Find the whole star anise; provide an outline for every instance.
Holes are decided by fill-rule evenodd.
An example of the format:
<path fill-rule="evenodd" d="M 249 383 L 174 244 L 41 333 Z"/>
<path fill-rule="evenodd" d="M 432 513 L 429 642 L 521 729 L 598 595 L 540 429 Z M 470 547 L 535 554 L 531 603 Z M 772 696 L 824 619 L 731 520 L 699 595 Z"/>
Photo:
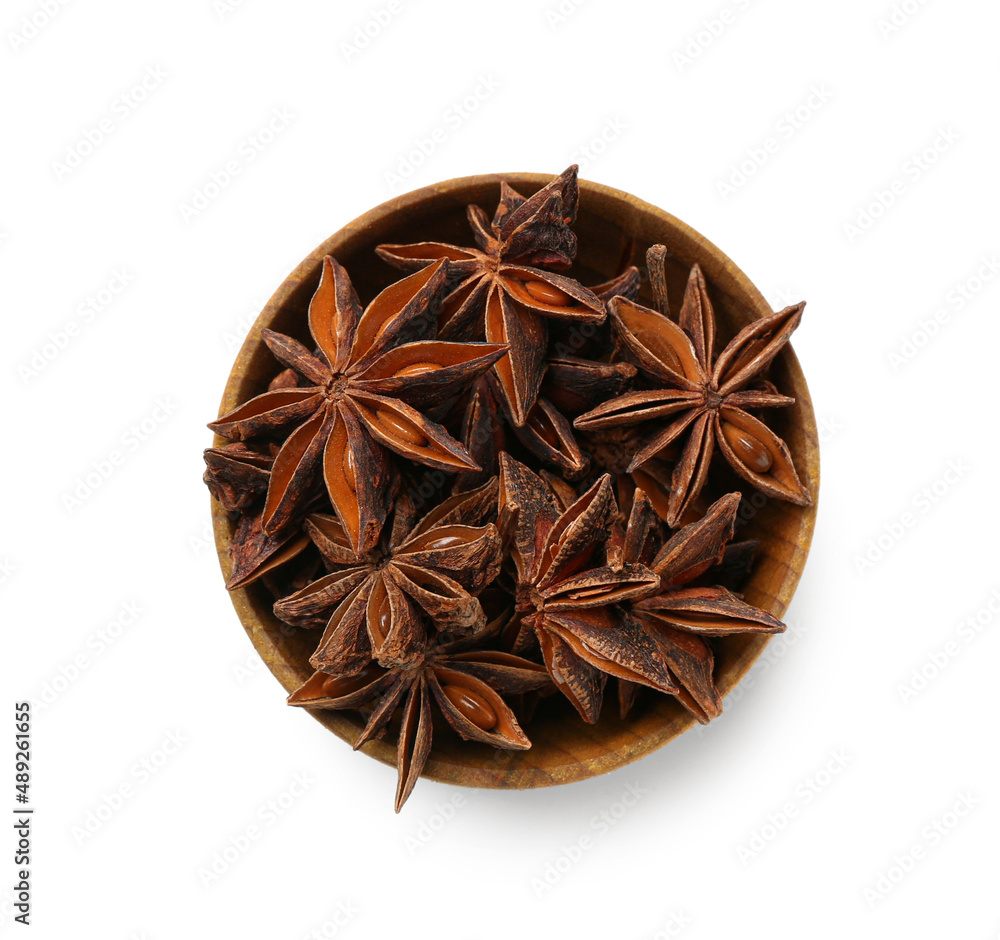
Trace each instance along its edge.
<path fill-rule="evenodd" d="M 716 358 L 714 313 L 700 266 L 692 266 L 677 324 L 669 319 L 663 265 L 666 249 L 655 245 L 647 257 L 659 312 L 620 297 L 610 301 L 612 325 L 620 353 L 635 364 L 651 386 L 608 401 L 576 419 L 575 426 L 584 430 L 637 425 L 650 439 L 633 457 L 628 470 L 638 468 L 686 434 L 686 441 L 672 476 L 667 521 L 673 527 L 704 486 L 715 445 L 738 474 L 766 494 L 801 505 L 811 504 L 810 496 L 799 480 L 786 444 L 746 409 L 784 406 L 795 402 L 767 384 L 752 387 L 782 349 L 801 320 L 803 302 L 747 325 Z"/>
<path fill-rule="evenodd" d="M 677 689 L 672 693 L 702 724 L 721 713 L 722 700 L 713 680 L 714 656 L 705 638 L 748 633 L 772 634 L 784 631 L 785 625 L 766 611 L 746 603 L 742 598 L 721 586 L 690 586 L 724 560 L 726 547 L 733 536 L 736 516 L 741 498 L 739 492 L 724 496 L 711 505 L 704 517 L 679 529 L 650 561 L 647 536 L 657 517 L 645 496 L 638 490 L 626 536 L 621 541 L 623 562 L 634 564 L 645 562 L 659 578 L 659 587 L 640 598 L 625 600 L 626 617 L 641 627 L 658 645 Z M 622 711 L 627 711 L 636 689 L 622 689 Z"/>
<path fill-rule="evenodd" d="M 402 719 L 397 742 L 397 786 L 395 808 L 399 812 L 425 766 L 432 744 L 432 713 L 434 705 L 451 728 L 463 738 L 505 749 L 524 750 L 532 746 L 501 694 L 521 694 L 541 688 L 550 681 L 543 667 L 510 653 L 468 649 L 469 641 L 457 641 L 428 647 L 415 662 L 385 670 L 373 663 L 359 672 L 347 675 L 318 671 L 288 698 L 289 705 L 321 709 L 371 709 L 365 727 L 353 745 L 357 749 L 368 741 L 384 734 L 393 716 L 402 703 Z"/>
<path fill-rule="evenodd" d="M 515 627 L 514 653 L 526 649 L 533 638 L 538 642 L 545 665 L 556 686 L 589 724 L 596 721 L 602 704 L 604 684 L 608 675 L 671 692 L 676 690 L 657 645 L 636 622 L 622 616 L 617 605 L 627 599 L 641 597 L 655 589 L 660 578 L 645 566 L 607 557 L 606 550 L 617 513 L 611 477 L 606 474 L 565 510 L 545 481 L 506 454 L 502 454 L 500 487 L 501 527 L 514 529 L 510 551 L 516 568 Z"/>
<path fill-rule="evenodd" d="M 576 253 L 576 238 L 570 227 L 576 216 L 579 193 L 576 165 L 571 167 L 527 200 L 505 183 L 501 183 L 501 200 L 492 221 L 478 205 L 467 206 L 467 214 L 478 248 L 466 248 L 438 242 L 378 246 L 377 255 L 402 270 L 415 270 L 445 258 L 458 282 L 440 307 L 440 336 L 460 338 L 484 337 L 488 342 L 509 345 L 508 356 L 498 361 L 494 368 L 515 425 L 524 426 L 537 398 L 544 373 L 547 342 L 546 319 L 578 324 L 602 322 L 607 317 L 602 300 L 575 280 L 553 272 L 569 268 Z"/>
<path fill-rule="evenodd" d="M 482 632 L 487 620 L 477 595 L 496 578 L 501 566 L 502 543 L 494 523 L 478 524 L 495 510 L 497 485 L 495 479 L 478 490 L 448 498 L 417 522 L 412 500 L 406 492 L 397 499 L 391 530 L 379 546 L 361 556 L 354 552 L 337 518 L 317 513 L 308 517 L 304 527 L 333 571 L 274 605 L 275 614 L 290 625 L 326 629 L 310 661 L 315 668 L 342 674 L 355 672 L 374 659 L 386 666 L 415 661 L 428 643 L 424 622 L 429 621 L 436 631 L 462 635 Z"/>
<path fill-rule="evenodd" d="M 275 535 L 298 518 L 322 471 L 330 499 L 354 550 L 365 553 L 377 543 L 392 497 L 391 451 L 413 462 L 449 471 L 478 469 L 463 446 L 420 411 L 449 399 L 491 366 L 506 352 L 504 345 L 449 342 L 425 338 L 433 332 L 436 305 L 447 287 L 447 261 L 441 261 L 386 288 L 363 312 L 346 271 L 330 256 L 324 259 L 320 283 L 309 306 L 309 330 L 319 350 L 318 357 L 293 338 L 265 329 L 261 338 L 279 360 L 315 384 L 309 387 L 276 389 L 257 396 L 208 426 L 222 436 L 237 440 L 277 435 L 296 425 L 275 458 L 263 512 L 264 532 Z"/>

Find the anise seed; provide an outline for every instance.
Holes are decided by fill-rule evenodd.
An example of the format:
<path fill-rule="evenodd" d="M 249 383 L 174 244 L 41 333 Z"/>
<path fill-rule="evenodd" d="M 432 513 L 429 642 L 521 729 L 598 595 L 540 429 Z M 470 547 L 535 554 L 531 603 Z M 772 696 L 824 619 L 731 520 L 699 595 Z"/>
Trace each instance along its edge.
<path fill-rule="evenodd" d="M 497 716 L 484 697 L 472 690 L 458 685 L 443 685 L 442 691 L 451 704 L 466 718 L 482 730 L 489 731 L 497 725 Z"/>
<path fill-rule="evenodd" d="M 321 692 L 324 697 L 331 698 L 338 698 L 360 690 L 374 680 L 376 672 L 374 667 L 368 667 L 357 674 L 350 676 L 331 676 L 325 679 L 321 687 Z"/>
<path fill-rule="evenodd" d="M 378 605 L 376 613 L 377 620 L 380 633 L 383 638 L 389 635 L 392 624 L 392 615 L 390 599 L 387 592 L 383 589 L 384 594 Z"/>
<path fill-rule="evenodd" d="M 555 449 L 559 449 L 561 442 L 555 427 L 547 414 L 539 408 L 529 417 L 529 424 L 542 440 Z"/>
<path fill-rule="evenodd" d="M 524 281 L 525 290 L 537 301 L 553 306 L 567 306 L 572 302 L 572 298 L 565 292 L 543 281 L 538 280 Z"/>
<path fill-rule="evenodd" d="M 401 369 L 394 374 L 394 377 L 405 377 L 422 375 L 442 369 L 442 364 L 430 362 L 421 362 L 412 364 Z"/>
<path fill-rule="evenodd" d="M 721 425 L 722 434 L 740 459 L 751 469 L 757 473 L 764 474 L 770 469 L 773 463 L 773 457 L 763 444 L 747 432 L 733 424 L 723 421 Z"/>
<path fill-rule="evenodd" d="M 380 424 L 393 436 L 415 446 L 426 446 L 427 438 L 410 422 L 386 410 L 376 410 L 375 415 Z"/>
<path fill-rule="evenodd" d="M 356 467 L 352 448 L 349 446 L 344 449 L 343 464 L 343 471 L 346 482 L 352 492 L 357 492 L 357 484 Z"/>
<path fill-rule="evenodd" d="M 454 535 L 442 535 L 419 543 L 419 550 L 426 551 L 441 549 L 455 546 L 461 544 L 465 541 L 462 537 Z"/>

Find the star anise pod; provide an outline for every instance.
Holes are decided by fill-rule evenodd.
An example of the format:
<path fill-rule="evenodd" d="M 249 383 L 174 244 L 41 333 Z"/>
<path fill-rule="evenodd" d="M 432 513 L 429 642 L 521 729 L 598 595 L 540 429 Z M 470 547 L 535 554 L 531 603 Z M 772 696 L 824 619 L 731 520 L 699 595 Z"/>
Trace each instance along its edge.
<path fill-rule="evenodd" d="M 621 354 L 634 363 L 653 387 L 622 395 L 595 408 L 575 420 L 577 429 L 636 426 L 650 438 L 634 456 L 628 470 L 636 469 L 686 434 L 686 442 L 672 476 L 667 522 L 674 527 L 704 485 L 715 445 L 739 475 L 767 495 L 809 506 L 810 496 L 799 480 L 786 444 L 746 409 L 786 406 L 795 400 L 777 393 L 769 384 L 752 388 L 787 342 L 800 321 L 804 303 L 796 304 L 744 327 L 716 358 L 714 351 L 716 321 L 700 266 L 692 267 L 677 325 L 669 318 L 663 269 L 664 246 L 654 246 L 648 255 L 651 278 L 660 312 L 619 297 L 610 302 L 612 326 Z"/>
<path fill-rule="evenodd" d="M 339 674 L 355 673 L 373 659 L 386 666 L 410 662 L 419 657 L 427 642 L 425 619 L 438 631 L 461 635 L 481 633 L 487 621 L 476 595 L 498 576 L 502 558 L 502 542 L 494 523 L 478 524 L 496 508 L 496 480 L 475 491 L 450 497 L 417 521 L 409 493 L 397 498 L 391 529 L 380 546 L 362 555 L 355 553 L 339 521 L 331 515 L 315 514 L 308 517 L 304 527 L 333 571 L 275 604 L 274 613 L 288 624 L 310 628 L 325 628 L 320 644 L 310 660 L 314 667 Z"/>
<path fill-rule="evenodd" d="M 388 669 L 372 664 L 359 672 L 347 675 L 318 671 L 287 699 L 290 705 L 321 709 L 371 709 L 366 725 L 354 744 L 355 749 L 385 733 L 391 719 L 402 703 L 402 717 L 397 746 L 398 780 L 395 807 L 398 813 L 410 794 L 425 765 L 431 750 L 433 729 L 432 712 L 435 706 L 450 727 L 463 738 L 510 750 L 526 750 L 532 745 L 500 694 L 522 694 L 542 687 L 550 681 L 542 666 L 508 653 L 483 650 L 468 651 L 466 641 L 431 646 L 413 663 Z"/>
<path fill-rule="evenodd" d="M 297 424 L 275 457 L 263 513 L 264 532 L 274 535 L 295 521 L 321 472 L 333 506 L 356 552 L 366 552 L 377 543 L 392 497 L 391 451 L 417 464 L 453 471 L 478 469 L 462 445 L 420 411 L 451 398 L 504 355 L 504 345 L 448 342 L 425 338 L 433 329 L 436 305 L 447 287 L 447 261 L 443 260 L 386 288 L 363 312 L 346 271 L 330 256 L 324 259 L 320 282 L 308 309 L 309 330 L 319 350 L 318 357 L 293 338 L 265 329 L 261 338 L 279 360 L 315 384 L 264 392 L 208 426 L 234 441 L 278 434 Z"/>
<path fill-rule="evenodd" d="M 478 205 L 467 206 L 467 214 L 478 248 L 466 248 L 438 242 L 378 246 L 377 255 L 402 270 L 417 270 L 439 259 L 448 259 L 450 271 L 459 281 L 440 308 L 440 336 L 465 338 L 485 336 L 487 342 L 509 345 L 508 356 L 498 361 L 494 368 L 515 425 L 524 426 L 537 399 L 544 372 L 548 318 L 573 324 L 600 323 L 607 317 L 602 300 L 575 280 L 553 272 L 568 269 L 576 253 L 576 238 L 570 227 L 576 216 L 579 193 L 576 165 L 571 167 L 527 200 L 505 183 L 501 183 L 501 200 L 492 221 Z"/>
<path fill-rule="evenodd" d="M 659 589 L 624 604 L 628 617 L 656 641 L 678 688 L 672 693 L 703 724 L 720 714 L 723 702 L 713 680 L 714 655 L 706 638 L 748 633 L 772 634 L 784 631 L 785 625 L 766 611 L 746 603 L 742 598 L 722 586 L 690 586 L 724 560 L 727 543 L 732 539 L 741 494 L 733 493 L 718 499 L 701 519 L 682 527 L 649 561 L 646 535 L 657 518 L 644 494 L 638 493 L 621 553 L 625 563 L 645 562 L 659 577 Z M 622 688 L 621 706 L 626 712 L 636 689 Z"/>
<path fill-rule="evenodd" d="M 242 511 L 266 492 L 274 459 L 271 454 L 261 449 L 252 448 L 241 442 L 234 442 L 219 447 L 206 449 L 203 455 L 206 466 L 203 478 L 212 495 L 228 511 Z"/>
<path fill-rule="evenodd" d="M 669 692 L 676 691 L 658 646 L 636 622 L 621 615 L 617 603 L 652 592 L 660 581 L 656 574 L 641 564 L 610 563 L 605 553 L 617 513 L 610 474 L 602 477 L 565 510 L 544 481 L 505 453 L 501 458 L 501 528 L 513 528 L 511 552 L 517 572 L 515 653 L 524 649 L 536 638 L 546 667 L 555 684 L 590 724 L 598 719 L 606 676 L 610 675 Z"/>

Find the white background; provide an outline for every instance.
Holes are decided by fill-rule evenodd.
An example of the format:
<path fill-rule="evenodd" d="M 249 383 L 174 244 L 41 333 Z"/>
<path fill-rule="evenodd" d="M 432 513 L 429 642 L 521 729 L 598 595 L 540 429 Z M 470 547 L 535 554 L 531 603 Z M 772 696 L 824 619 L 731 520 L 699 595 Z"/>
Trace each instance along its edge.
<path fill-rule="evenodd" d="M 675 936 L 998 937 L 996 660 L 1000 642 L 996 494 L 998 185 L 998 6 L 985 0 L 798 2 L 580 2 L 477 4 L 448 0 L 348 3 L 185 0 L 159 5 L 114 1 L 8 3 L 0 15 L 0 273 L 3 309 L 4 495 L 0 542 L 4 704 L 34 699 L 34 932 L 36 936 L 301 938 L 313 930 L 344 937 Z M 266 299 L 298 261 L 341 225 L 396 193 L 455 176 L 509 169 L 556 173 L 577 160 L 583 176 L 636 194 L 689 222 L 729 253 L 777 307 L 805 297 L 809 308 L 795 341 L 823 429 L 822 510 L 808 567 L 779 638 L 710 729 L 690 733 L 637 765 L 572 787 L 524 792 L 461 791 L 423 780 L 399 818 L 391 810 L 395 771 L 351 751 L 303 713 L 285 708 L 283 691 L 254 657 L 223 588 L 211 541 L 200 457 L 236 348 Z M 198 872 L 254 825 L 260 835 L 223 875 L 205 885 Z M 14 870 L 5 847 L 0 895 L 0 935 L 20 935 L 8 901 Z M 82 842 L 76 831 L 125 785 L 129 796 Z M 123 458 L 95 487 L 85 482 L 116 450 Z M 409 155 L 438 128 L 440 139 L 416 166 Z M 238 172 L 217 191 L 211 177 L 235 159 Z M 630 785 L 642 794 L 623 814 L 618 803 Z M 8 755 L 1 808 L 14 796 Z M 120 292 L 86 310 L 110 283 Z"/>

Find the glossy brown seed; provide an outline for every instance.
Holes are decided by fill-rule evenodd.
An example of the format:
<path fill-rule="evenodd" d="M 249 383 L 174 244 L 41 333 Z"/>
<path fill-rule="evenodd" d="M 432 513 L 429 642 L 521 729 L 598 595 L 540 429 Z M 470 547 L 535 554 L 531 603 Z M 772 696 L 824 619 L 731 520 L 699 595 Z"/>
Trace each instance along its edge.
<path fill-rule="evenodd" d="M 560 449 L 561 443 L 557 431 L 547 413 L 539 407 L 530 414 L 528 424 L 538 435 L 545 442 L 555 449 Z"/>
<path fill-rule="evenodd" d="M 415 544 L 414 549 L 422 551 L 427 551 L 447 548 L 461 544 L 466 540 L 462 537 L 457 535 L 440 534 L 432 538 L 420 540 Z"/>
<path fill-rule="evenodd" d="M 412 364 L 401 369 L 394 374 L 397 377 L 417 376 L 440 370 L 442 367 L 439 363 L 425 362 Z"/>
<path fill-rule="evenodd" d="M 343 470 L 345 479 L 352 492 L 357 492 L 357 484 L 356 469 L 353 451 L 349 446 L 345 448 L 343 458 Z"/>
<path fill-rule="evenodd" d="M 382 639 L 388 636 L 392 623 L 392 614 L 390 600 L 383 586 L 381 600 L 379 601 L 376 613 L 377 628 Z"/>
<path fill-rule="evenodd" d="M 331 698 L 338 698 L 360 690 L 373 681 L 378 673 L 378 668 L 373 665 L 363 669 L 360 673 L 350 676 L 330 676 L 323 681 L 321 692 L 324 697 Z"/>
<path fill-rule="evenodd" d="M 763 474 L 769 470 L 774 462 L 771 454 L 763 444 L 747 432 L 733 424 L 723 421 L 721 425 L 722 434 L 739 459 L 748 467 L 756 473 Z"/>
<path fill-rule="evenodd" d="M 497 716 L 485 698 L 473 690 L 458 685 L 443 685 L 442 691 L 451 704 L 466 718 L 482 730 L 489 731 L 497 725 Z"/>
<path fill-rule="evenodd" d="M 527 292 L 536 300 L 542 303 L 553 306 L 567 306 L 572 302 L 572 298 L 561 290 L 543 281 L 537 280 L 531 280 L 524 283 Z"/>
<path fill-rule="evenodd" d="M 390 435 L 394 438 L 415 446 L 426 446 L 427 438 L 410 422 L 386 410 L 376 410 L 375 415 L 377 420 Z"/>

